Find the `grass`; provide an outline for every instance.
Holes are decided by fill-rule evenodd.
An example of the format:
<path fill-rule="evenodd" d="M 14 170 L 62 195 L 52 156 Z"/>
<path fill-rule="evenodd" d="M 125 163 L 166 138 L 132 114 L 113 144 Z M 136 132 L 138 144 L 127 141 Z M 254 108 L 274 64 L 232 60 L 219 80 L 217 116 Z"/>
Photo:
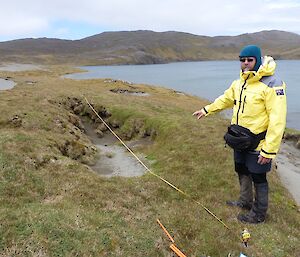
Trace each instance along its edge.
<path fill-rule="evenodd" d="M 295 129 L 287 128 L 286 128 L 285 132 L 290 134 L 299 135 L 300 135 L 300 131 Z"/>
<path fill-rule="evenodd" d="M 235 217 L 240 210 L 227 208 L 223 203 L 228 199 L 236 198 L 239 190 L 236 176 L 233 171 L 232 151 L 224 146 L 222 138 L 228 122 L 217 115 L 198 122 L 190 113 L 207 103 L 197 98 L 178 94 L 166 89 L 141 85 L 134 85 L 138 90 L 150 93 L 148 97 L 133 96 L 111 93 L 110 89 L 118 88 L 129 89 L 129 85 L 120 82 L 106 83 L 102 80 L 73 81 L 59 77 L 72 69 L 53 65 L 48 71 L 38 71 L 10 73 L 5 71 L 1 75 L 11 76 L 18 84 L 14 89 L 0 93 L 0 142 L 0 218 L 0 256 L 171 256 L 168 241 L 156 222 L 158 217 L 173 236 L 179 248 L 189 256 L 226 256 L 230 253 L 237 257 L 241 251 L 250 256 L 298 256 L 300 252 L 299 228 L 300 224 L 299 213 L 295 204 L 281 184 L 276 172 L 270 172 L 270 203 L 268 220 L 264 225 L 248 225 L 252 237 L 249 248 L 244 248 L 237 237 L 244 227 Z M 232 229 L 231 233 L 198 205 L 183 196 L 150 174 L 134 178 L 102 178 L 85 165 L 96 156 L 89 139 L 70 122 L 70 111 L 64 104 L 75 97 L 83 101 L 84 95 L 96 106 L 105 106 L 112 114 L 110 120 L 117 120 L 122 126 L 116 130 L 119 135 L 139 137 L 146 131 L 153 131 L 154 144 L 139 150 L 152 162 L 151 170 L 174 184 L 210 209 Z M 38 81 L 33 85 L 26 85 L 27 80 Z M 16 114 L 19 122 L 11 121 Z"/>

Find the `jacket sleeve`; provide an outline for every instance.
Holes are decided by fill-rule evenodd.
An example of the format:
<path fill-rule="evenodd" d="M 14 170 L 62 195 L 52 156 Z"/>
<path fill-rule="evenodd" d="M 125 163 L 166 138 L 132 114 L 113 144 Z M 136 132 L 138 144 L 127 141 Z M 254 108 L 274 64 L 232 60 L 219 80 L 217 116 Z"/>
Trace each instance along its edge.
<path fill-rule="evenodd" d="M 234 106 L 234 83 L 236 82 L 233 82 L 229 88 L 225 91 L 223 95 L 219 96 L 214 102 L 204 107 L 203 109 L 206 114 L 205 116 L 216 113 L 225 109 L 230 108 Z"/>
<path fill-rule="evenodd" d="M 266 99 L 265 103 L 268 116 L 269 120 L 269 123 L 265 140 L 262 146 L 260 154 L 266 158 L 275 158 L 276 155 L 280 147 L 281 142 L 285 128 L 286 124 L 286 115 L 287 111 L 286 96 L 286 86 L 284 82 L 283 82 L 282 86 L 277 87 L 267 88 L 266 93 Z"/>

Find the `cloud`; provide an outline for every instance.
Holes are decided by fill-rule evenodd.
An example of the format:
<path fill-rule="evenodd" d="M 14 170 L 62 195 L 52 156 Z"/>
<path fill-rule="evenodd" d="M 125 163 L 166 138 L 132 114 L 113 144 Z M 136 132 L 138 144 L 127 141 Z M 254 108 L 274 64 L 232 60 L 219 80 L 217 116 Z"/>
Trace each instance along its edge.
<path fill-rule="evenodd" d="M 4 12 L 1 14 L 0 21 L 0 33 L 1 37 L 6 36 L 12 36 L 12 37 L 20 35 L 33 35 L 36 33 L 38 33 L 43 30 L 47 30 L 49 27 L 48 21 L 42 17 L 36 16 L 29 16 L 25 14 L 25 15 L 21 13 L 16 13 Z"/>
<path fill-rule="evenodd" d="M 108 1 L 98 0 L 75 1 L 67 0 L 29 0 L 25 1 L 17 0 L 12 0 L 1 3 L 2 14 L 0 18 L 0 39 L 22 37 L 49 36 L 58 36 L 62 38 L 83 37 L 109 30 L 129 30 L 146 29 L 158 31 L 166 31 L 173 30 L 193 33 L 200 35 L 234 35 L 268 29 L 274 29 L 292 31 L 300 34 L 300 1 L 292 0 L 253 0 L 249 2 L 234 0 L 230 1 L 220 0 L 203 1 L 199 0 L 143 0 L 112 0 Z"/>

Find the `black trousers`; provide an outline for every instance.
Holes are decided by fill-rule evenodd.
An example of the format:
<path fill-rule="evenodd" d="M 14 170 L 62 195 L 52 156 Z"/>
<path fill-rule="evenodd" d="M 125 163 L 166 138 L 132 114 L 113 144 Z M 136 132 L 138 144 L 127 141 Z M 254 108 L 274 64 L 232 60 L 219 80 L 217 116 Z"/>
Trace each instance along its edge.
<path fill-rule="evenodd" d="M 235 170 L 237 173 L 249 176 L 250 175 L 254 183 L 257 184 L 261 183 L 265 183 L 267 182 L 266 173 L 251 173 L 245 165 L 246 164 L 240 163 L 235 162 Z"/>
<path fill-rule="evenodd" d="M 267 182 L 266 173 L 270 171 L 271 169 L 271 162 L 263 165 L 257 163 L 259 152 L 255 151 L 247 152 L 234 151 L 234 153 L 235 171 L 240 174 L 249 175 L 251 176 L 254 183 L 256 184 L 265 183 Z"/>

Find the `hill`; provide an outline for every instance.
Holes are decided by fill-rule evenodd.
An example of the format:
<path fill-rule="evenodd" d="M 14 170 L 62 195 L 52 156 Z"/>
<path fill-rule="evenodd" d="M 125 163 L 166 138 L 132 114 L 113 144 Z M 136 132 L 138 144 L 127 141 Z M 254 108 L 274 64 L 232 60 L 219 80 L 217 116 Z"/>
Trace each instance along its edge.
<path fill-rule="evenodd" d="M 142 64 L 163 63 L 181 61 L 224 60 L 228 60 L 236 58 L 241 48 L 246 44 L 256 44 L 262 47 L 264 53 L 272 56 L 278 59 L 300 59 L 300 35 L 288 32 L 272 30 L 246 34 L 235 36 L 221 36 L 211 37 L 171 31 L 167 32 L 137 31 L 106 32 L 78 40 L 69 40 L 42 38 L 34 39 L 23 39 L 4 42 L 0 42 L 0 53 L 3 61 L 15 61 L 51 63 L 65 63 L 88 64 L 92 65 L 101 64 Z"/>

